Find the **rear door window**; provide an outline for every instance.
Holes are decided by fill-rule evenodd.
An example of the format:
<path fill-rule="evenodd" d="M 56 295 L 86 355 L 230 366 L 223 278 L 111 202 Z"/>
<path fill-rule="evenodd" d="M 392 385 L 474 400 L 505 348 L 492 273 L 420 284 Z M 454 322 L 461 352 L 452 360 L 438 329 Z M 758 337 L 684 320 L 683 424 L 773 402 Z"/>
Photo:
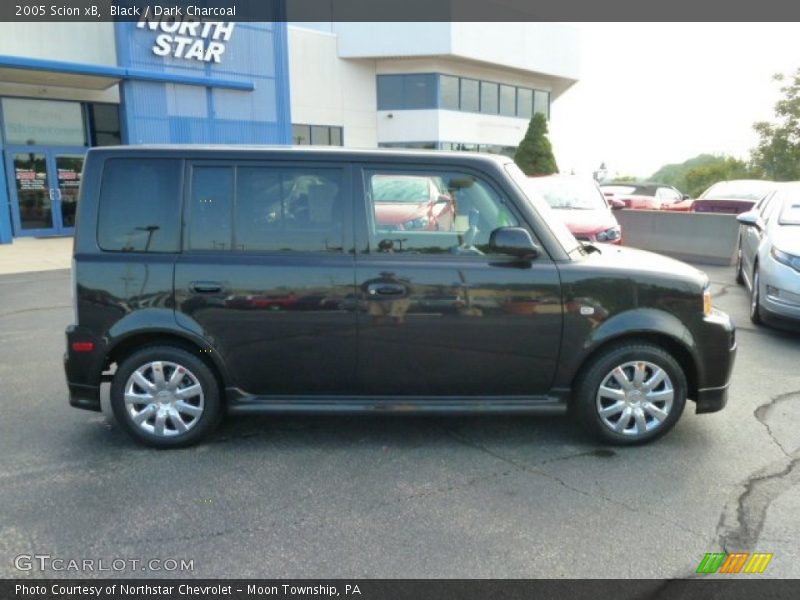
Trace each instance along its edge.
<path fill-rule="evenodd" d="M 248 162 L 234 163 L 224 164 L 195 163 L 192 167 L 188 211 L 188 224 L 185 248 L 192 251 L 229 251 L 262 253 L 287 252 L 343 252 L 348 196 L 344 188 L 344 172 L 341 168 Z"/>
<path fill-rule="evenodd" d="M 181 161 L 177 159 L 143 158 L 108 159 L 104 166 L 99 199 L 97 236 L 98 244 L 103 250 L 129 252 L 177 252 L 180 245 L 180 219 Z"/>

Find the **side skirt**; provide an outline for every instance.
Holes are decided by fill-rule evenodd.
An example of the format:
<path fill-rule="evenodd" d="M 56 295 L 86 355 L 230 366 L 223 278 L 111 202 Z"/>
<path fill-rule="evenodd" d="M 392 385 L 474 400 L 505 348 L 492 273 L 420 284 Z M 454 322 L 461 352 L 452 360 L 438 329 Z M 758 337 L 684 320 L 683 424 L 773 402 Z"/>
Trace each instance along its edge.
<path fill-rule="evenodd" d="M 562 415 L 567 413 L 567 404 L 555 396 L 534 396 L 462 397 L 434 396 L 428 397 L 374 396 L 251 396 L 230 388 L 226 390 L 228 414 L 278 413 L 380 413 L 405 414 L 518 414 Z"/>

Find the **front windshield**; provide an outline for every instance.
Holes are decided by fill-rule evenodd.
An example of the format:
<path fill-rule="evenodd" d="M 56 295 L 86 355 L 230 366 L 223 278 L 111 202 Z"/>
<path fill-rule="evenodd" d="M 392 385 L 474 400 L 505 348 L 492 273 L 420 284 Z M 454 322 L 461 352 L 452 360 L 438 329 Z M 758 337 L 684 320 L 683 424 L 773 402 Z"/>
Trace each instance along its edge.
<path fill-rule="evenodd" d="M 766 181 L 752 180 L 740 180 L 738 181 L 725 181 L 716 183 L 706 190 L 698 199 L 720 199 L 747 200 L 758 201 L 768 193 L 775 187 L 774 183 Z"/>
<path fill-rule="evenodd" d="M 505 168 L 511 177 L 537 212 L 544 218 L 545 223 L 558 240 L 568 254 L 581 246 L 563 222 L 553 211 L 548 203 L 543 199 L 541 195 L 530 182 L 531 181 L 515 163 L 511 162 L 505 164 Z"/>
<path fill-rule="evenodd" d="M 540 194 L 553 209 L 589 210 L 608 209 L 605 199 L 594 182 L 576 177 L 563 177 L 555 176 L 549 177 L 530 178 L 529 182 Z"/>

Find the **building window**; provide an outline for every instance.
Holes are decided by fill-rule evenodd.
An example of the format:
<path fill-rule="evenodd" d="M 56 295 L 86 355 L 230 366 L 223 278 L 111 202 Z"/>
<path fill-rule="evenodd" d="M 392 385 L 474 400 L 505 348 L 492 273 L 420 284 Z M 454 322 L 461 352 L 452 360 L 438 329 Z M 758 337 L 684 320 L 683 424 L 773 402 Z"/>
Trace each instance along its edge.
<path fill-rule="evenodd" d="M 82 105 L 78 102 L 16 98 L 2 98 L 2 108 L 5 143 L 17 145 L 41 145 L 86 146 L 87 140 Z"/>
<path fill-rule="evenodd" d="M 490 114 L 529 119 L 537 112 L 544 113 L 549 119 L 550 105 L 550 92 L 495 82 L 479 80 L 443 74 L 405 74 L 401 75 L 381 75 L 377 76 L 378 96 L 378 110 L 443 109 Z"/>
<path fill-rule="evenodd" d="M 518 88 L 517 93 L 517 116 L 523 118 L 529 119 L 532 117 L 533 101 L 533 90 L 525 88 Z"/>
<path fill-rule="evenodd" d="M 379 147 L 384 148 L 394 148 L 417 149 L 423 149 L 432 150 L 440 148 L 437 142 L 429 141 L 431 142 L 383 142 L 378 144 Z"/>
<path fill-rule="evenodd" d="M 498 114 L 498 84 L 483 81 L 480 83 L 481 97 L 481 104 L 480 108 L 481 112 L 489 114 Z"/>
<path fill-rule="evenodd" d="M 470 79 L 463 79 L 462 77 L 460 88 L 460 110 L 471 112 L 478 112 L 480 104 L 479 87 L 479 81 Z"/>
<path fill-rule="evenodd" d="M 459 78 L 454 76 L 440 75 L 440 79 L 439 83 L 440 89 L 440 100 L 439 105 L 441 109 L 455 110 L 459 110 Z"/>
<path fill-rule="evenodd" d="M 508 85 L 500 85 L 499 98 L 500 96 L 499 107 L 499 111 L 501 115 L 514 117 L 516 114 L 516 88 Z"/>
<path fill-rule="evenodd" d="M 437 76 L 433 74 L 407 74 L 403 75 L 377 75 L 378 110 L 428 109 L 437 107 Z"/>
<path fill-rule="evenodd" d="M 534 90 L 533 107 L 534 113 L 541 113 L 545 115 L 545 117 L 549 118 L 549 114 L 550 96 L 549 92 L 537 90 Z"/>
<path fill-rule="evenodd" d="M 316 125 L 292 124 L 292 143 L 295 145 L 312 145 L 339 146 L 343 146 L 343 128 L 338 126 Z"/>
<path fill-rule="evenodd" d="M 92 146 L 101 146 L 118 145 L 122 143 L 120 122 L 119 115 L 119 107 L 115 104 L 107 104 L 91 103 L 87 105 L 88 111 L 90 137 Z"/>

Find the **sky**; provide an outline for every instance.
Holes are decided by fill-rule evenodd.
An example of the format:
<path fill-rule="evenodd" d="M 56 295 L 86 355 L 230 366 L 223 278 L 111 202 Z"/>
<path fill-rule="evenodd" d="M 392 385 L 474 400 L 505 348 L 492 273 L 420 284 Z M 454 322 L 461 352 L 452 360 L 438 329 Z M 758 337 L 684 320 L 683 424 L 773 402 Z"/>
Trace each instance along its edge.
<path fill-rule="evenodd" d="M 581 80 L 552 103 L 550 137 L 561 173 L 591 174 L 604 161 L 611 177 L 621 175 L 648 177 L 664 164 L 684 161 L 701 153 L 725 154 L 745 159 L 758 141 L 752 127 L 753 122 L 773 119 L 773 107 L 779 96 L 779 84 L 771 79 L 775 72 L 791 73 L 800 67 L 800 23 L 574 23 L 581 36 Z"/>

